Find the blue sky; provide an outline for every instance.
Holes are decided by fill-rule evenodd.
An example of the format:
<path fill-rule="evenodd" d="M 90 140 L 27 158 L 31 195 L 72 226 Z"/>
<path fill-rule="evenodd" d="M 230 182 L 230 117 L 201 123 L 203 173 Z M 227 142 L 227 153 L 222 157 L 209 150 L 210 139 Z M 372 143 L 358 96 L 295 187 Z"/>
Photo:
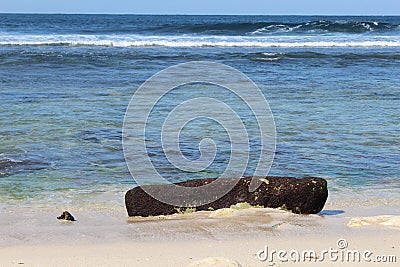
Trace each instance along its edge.
<path fill-rule="evenodd" d="M 140 1 L 134 0 L 1 0 L 0 8 L 0 12 L 49 13 L 122 13 L 126 14 L 130 13 L 137 14 L 266 14 L 298 14 L 345 15 L 400 15 L 400 4 L 399 0 L 382 0 L 378 1 L 364 0 L 270 0 L 144 0 Z"/>

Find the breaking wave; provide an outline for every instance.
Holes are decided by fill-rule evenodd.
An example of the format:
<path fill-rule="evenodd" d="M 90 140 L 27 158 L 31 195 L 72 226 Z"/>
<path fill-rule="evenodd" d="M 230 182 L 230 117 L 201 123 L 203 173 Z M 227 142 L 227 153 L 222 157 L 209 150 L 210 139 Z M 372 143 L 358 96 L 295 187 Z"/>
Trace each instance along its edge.
<path fill-rule="evenodd" d="M 356 38 L 352 39 L 344 38 L 297 38 L 287 38 L 281 37 L 277 38 L 233 36 L 207 36 L 203 37 L 191 36 L 157 36 L 123 35 L 118 36 L 108 35 L 101 36 L 83 35 L 36 35 L 38 36 L 24 35 L 20 36 L 4 36 L 0 42 L 0 46 L 92 46 L 115 47 L 211 47 L 266 47 L 291 48 L 332 47 L 400 47 L 400 37 L 386 38 L 387 37 L 375 38 Z"/>
<path fill-rule="evenodd" d="M 348 33 L 357 34 L 369 32 L 378 32 L 399 31 L 399 25 L 374 21 L 341 21 L 315 20 L 317 21 L 312 21 L 300 23 L 265 22 L 252 22 L 230 23 L 218 23 L 198 25 L 182 25 L 178 26 L 172 25 L 164 25 L 158 29 L 169 32 L 174 32 L 204 34 L 224 34 L 241 35 L 246 34 L 259 35 L 289 32 L 300 33 Z"/>

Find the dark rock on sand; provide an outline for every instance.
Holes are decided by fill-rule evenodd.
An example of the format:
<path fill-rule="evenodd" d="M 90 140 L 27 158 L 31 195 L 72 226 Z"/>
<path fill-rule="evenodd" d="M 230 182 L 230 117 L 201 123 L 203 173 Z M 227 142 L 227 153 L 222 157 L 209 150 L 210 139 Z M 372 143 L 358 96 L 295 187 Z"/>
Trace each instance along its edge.
<path fill-rule="evenodd" d="M 263 183 L 253 192 L 249 192 L 249 186 L 253 177 L 244 177 L 239 180 L 232 190 L 221 198 L 208 204 L 195 207 L 196 211 L 207 210 L 215 210 L 223 208 L 227 208 L 238 203 L 245 202 L 253 206 L 262 206 L 266 208 L 282 208 L 297 214 L 316 214 L 322 210 L 328 197 L 327 181 L 325 179 L 310 177 L 299 179 L 287 177 L 259 177 Z M 187 208 L 173 206 L 162 202 L 152 197 L 145 192 L 142 187 L 135 187 L 127 192 L 125 196 L 125 202 L 127 210 L 129 216 L 141 216 L 145 217 L 150 216 L 167 215 L 180 212 L 184 212 Z M 198 187 L 210 183 L 216 179 L 201 179 L 177 183 L 177 185 L 187 187 Z M 168 185 L 147 185 L 161 192 L 167 189 Z M 230 179 L 219 179 L 223 182 Z"/>
<path fill-rule="evenodd" d="M 62 220 L 72 221 L 76 221 L 74 217 L 67 211 L 65 211 L 58 217 L 57 218 L 57 219 Z"/>

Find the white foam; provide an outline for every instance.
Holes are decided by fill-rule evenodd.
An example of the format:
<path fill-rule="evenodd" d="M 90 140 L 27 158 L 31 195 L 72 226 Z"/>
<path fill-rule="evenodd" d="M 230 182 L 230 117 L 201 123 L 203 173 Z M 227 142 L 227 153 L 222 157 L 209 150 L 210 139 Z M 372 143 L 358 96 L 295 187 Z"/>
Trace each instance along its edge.
<path fill-rule="evenodd" d="M 229 217 L 233 216 L 233 215 L 238 211 L 230 208 L 221 208 L 223 209 L 219 209 L 210 213 L 209 217 L 212 218 Z"/>
<path fill-rule="evenodd" d="M 150 47 L 154 46 L 167 47 L 236 47 L 287 48 L 352 47 L 400 47 L 400 37 L 396 37 L 382 36 L 378 38 L 360 38 L 352 40 L 346 37 L 317 37 L 313 36 L 293 37 L 286 36 L 284 37 L 254 37 L 232 36 L 154 36 L 122 35 L 118 36 L 106 35 L 97 36 L 91 35 L 13 35 L 5 36 L 1 36 L 0 45 L 58 45 L 81 46 L 129 47 Z"/>
<path fill-rule="evenodd" d="M 315 48 L 332 47 L 400 47 L 400 42 L 369 41 L 365 42 L 298 42 L 294 43 L 274 42 L 219 42 L 203 42 L 187 41 L 173 42 L 164 40 L 156 41 L 109 41 L 105 40 L 93 41 L 74 41 L 69 41 L 43 42 L 38 41 L 34 42 L 30 42 L 26 41 L 22 42 L 0 42 L 0 45 L 61 45 L 84 46 L 98 46 L 121 47 L 149 47 L 153 46 L 176 47 L 249 47 L 272 48 L 310 48 L 317 47 Z"/>

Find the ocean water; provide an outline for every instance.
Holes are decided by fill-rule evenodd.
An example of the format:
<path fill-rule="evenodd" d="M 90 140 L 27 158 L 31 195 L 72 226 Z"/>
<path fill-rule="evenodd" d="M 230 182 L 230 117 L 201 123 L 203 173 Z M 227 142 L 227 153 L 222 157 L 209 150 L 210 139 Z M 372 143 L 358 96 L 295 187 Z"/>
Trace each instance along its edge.
<path fill-rule="evenodd" d="M 240 16 L 160 16 L 136 15 L 54 15 L 0 14 L 0 211 L 34 207 L 45 209 L 74 206 L 83 208 L 123 208 L 124 191 L 136 185 L 126 165 L 121 142 L 124 116 L 132 95 L 142 83 L 156 73 L 170 66 L 191 61 L 210 61 L 226 64 L 244 73 L 257 84 L 268 101 L 275 120 L 277 140 L 275 158 L 269 174 L 299 177 L 306 176 L 318 176 L 328 179 L 330 194 L 336 201 L 370 203 L 398 203 L 400 196 L 400 17 Z M 230 157 L 228 137 L 223 128 L 207 120 L 192 121 L 183 131 L 180 146 L 184 155 L 190 159 L 199 157 L 199 142 L 204 138 L 212 138 L 218 147 L 215 162 L 203 171 L 194 173 L 180 170 L 170 164 L 163 153 L 158 130 L 163 118 L 179 101 L 204 95 L 231 100 L 233 109 L 238 103 L 225 96 L 217 89 L 197 85 L 186 89 L 183 93 L 168 97 L 159 103 L 147 134 L 148 151 L 157 170 L 173 182 L 204 177 L 217 177 L 225 169 Z M 257 163 L 258 142 L 255 137 L 251 142 L 253 150 L 245 173 L 251 175 Z M 258 133 L 253 120 L 243 112 L 250 135 Z"/>

